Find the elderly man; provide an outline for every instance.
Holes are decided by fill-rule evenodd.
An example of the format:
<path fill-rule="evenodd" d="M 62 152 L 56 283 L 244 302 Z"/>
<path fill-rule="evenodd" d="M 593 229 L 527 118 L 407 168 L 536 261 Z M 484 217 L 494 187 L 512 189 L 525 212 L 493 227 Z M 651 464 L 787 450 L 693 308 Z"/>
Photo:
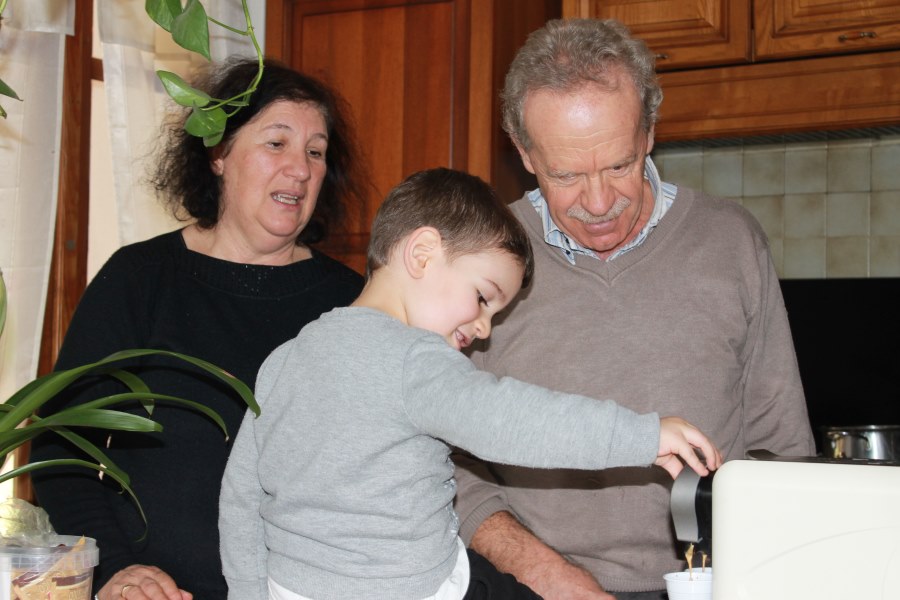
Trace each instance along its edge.
<path fill-rule="evenodd" d="M 784 305 L 765 236 L 757 222 L 739 205 L 661 181 L 649 156 L 662 93 L 655 78 L 653 54 L 615 21 L 553 20 L 531 35 L 511 65 L 504 91 L 504 127 L 516 145 L 526 168 L 537 176 L 539 187 L 512 205 L 534 244 L 536 271 L 532 285 L 495 328 L 489 343 L 472 354 L 476 364 L 500 376 L 508 375 L 556 389 L 615 400 L 637 411 L 683 416 L 712 437 L 727 459 L 743 458 L 747 449 L 764 448 L 780 454 L 812 455 L 815 451 Z M 474 549 L 548 599 L 663 598 L 663 573 L 684 568 L 683 549 L 675 541 L 668 507 L 671 480 L 658 468 L 624 468 L 601 472 L 532 470 L 477 462 L 460 455 L 458 461 L 458 508 L 462 536 Z"/>

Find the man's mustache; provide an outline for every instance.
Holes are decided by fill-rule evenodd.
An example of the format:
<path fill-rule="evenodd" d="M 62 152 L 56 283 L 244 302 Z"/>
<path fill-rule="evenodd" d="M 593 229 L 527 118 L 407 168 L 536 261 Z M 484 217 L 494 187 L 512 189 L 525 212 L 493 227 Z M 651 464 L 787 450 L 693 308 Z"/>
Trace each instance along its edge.
<path fill-rule="evenodd" d="M 631 202 L 628 198 L 620 197 L 615 202 L 613 206 L 604 215 L 595 215 L 589 212 L 579 205 L 573 205 L 567 211 L 567 216 L 587 224 L 597 224 L 607 222 L 617 218 L 630 206 Z"/>

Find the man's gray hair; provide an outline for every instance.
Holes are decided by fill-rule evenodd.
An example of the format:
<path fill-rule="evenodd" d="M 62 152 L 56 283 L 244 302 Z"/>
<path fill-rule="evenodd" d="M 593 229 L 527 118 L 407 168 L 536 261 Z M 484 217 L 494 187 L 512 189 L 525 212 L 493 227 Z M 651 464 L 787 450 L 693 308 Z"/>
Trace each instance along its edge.
<path fill-rule="evenodd" d="M 656 122 L 663 95 L 655 73 L 655 58 L 643 41 L 632 37 L 624 25 L 616 20 L 566 19 L 548 21 L 542 28 L 530 34 L 525 44 L 518 52 L 509 69 L 501 96 L 503 104 L 503 128 L 523 149 L 530 150 L 531 142 L 524 124 L 524 106 L 528 93 L 543 89 L 558 92 L 571 92 L 591 82 L 611 91 L 615 89 L 618 76 L 624 72 L 634 83 L 642 103 L 641 125 L 648 133 Z"/>

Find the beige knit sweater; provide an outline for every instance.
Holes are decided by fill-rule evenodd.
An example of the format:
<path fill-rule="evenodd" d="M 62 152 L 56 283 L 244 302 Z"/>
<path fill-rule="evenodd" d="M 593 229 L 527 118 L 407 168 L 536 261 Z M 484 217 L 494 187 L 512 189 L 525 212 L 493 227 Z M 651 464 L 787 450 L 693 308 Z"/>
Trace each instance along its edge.
<path fill-rule="evenodd" d="M 609 262 L 579 255 L 572 267 L 559 250 L 545 243 L 539 217 L 526 197 L 512 205 L 529 232 L 535 249 L 536 273 L 533 283 L 496 323 L 487 350 L 473 353 L 476 364 L 489 371 L 565 391 L 614 400 L 638 412 L 658 411 L 661 416 L 683 416 L 712 437 L 727 459 L 743 458 L 747 449 L 764 448 L 783 455 L 813 455 L 815 450 L 786 314 L 765 235 L 756 221 L 741 206 L 681 188 L 670 210 L 641 246 Z M 663 573 L 683 568 L 683 549 L 675 542 L 669 511 L 670 477 L 661 469 L 622 468 L 596 472 L 536 470 L 489 464 L 488 471 L 458 459 L 458 510 L 462 523 L 461 535 L 468 543 L 481 521 L 498 510 L 510 510 L 543 540 L 591 571 L 605 588 L 612 591 L 644 591 L 664 588 Z"/>

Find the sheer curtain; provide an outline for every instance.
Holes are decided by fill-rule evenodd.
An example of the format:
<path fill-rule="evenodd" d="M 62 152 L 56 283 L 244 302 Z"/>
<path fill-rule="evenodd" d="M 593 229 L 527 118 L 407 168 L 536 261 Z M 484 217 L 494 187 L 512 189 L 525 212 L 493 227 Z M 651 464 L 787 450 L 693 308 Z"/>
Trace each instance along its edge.
<path fill-rule="evenodd" d="M 135 0 L 98 0 L 96 7 L 99 26 L 111 143 L 112 167 L 118 222 L 118 246 L 140 241 L 181 226 L 163 211 L 154 194 L 145 182 L 166 110 L 172 107 L 155 74 L 156 69 L 172 71 L 185 77 L 206 59 L 175 46 L 168 34 L 153 23 L 144 11 L 144 2 Z M 249 39 L 210 24 L 212 60 L 220 60 L 233 54 L 256 56 Z M 245 20 L 241 0 L 202 0 L 209 16 L 238 29 L 244 29 Z M 248 5 L 256 33 L 261 45 L 264 33 L 265 0 L 249 0 Z"/>
<path fill-rule="evenodd" d="M 58 183 L 64 51 L 65 36 L 73 34 L 75 0 L 29 0 L 25 2 L 10 2 L 6 8 L 0 36 L 0 78 L 15 90 L 22 102 L 3 96 L 0 101 L 9 116 L 0 120 L 0 265 L 8 290 L 8 309 L 6 327 L 0 339 L 0 402 L 36 376 L 54 231 Z"/>

